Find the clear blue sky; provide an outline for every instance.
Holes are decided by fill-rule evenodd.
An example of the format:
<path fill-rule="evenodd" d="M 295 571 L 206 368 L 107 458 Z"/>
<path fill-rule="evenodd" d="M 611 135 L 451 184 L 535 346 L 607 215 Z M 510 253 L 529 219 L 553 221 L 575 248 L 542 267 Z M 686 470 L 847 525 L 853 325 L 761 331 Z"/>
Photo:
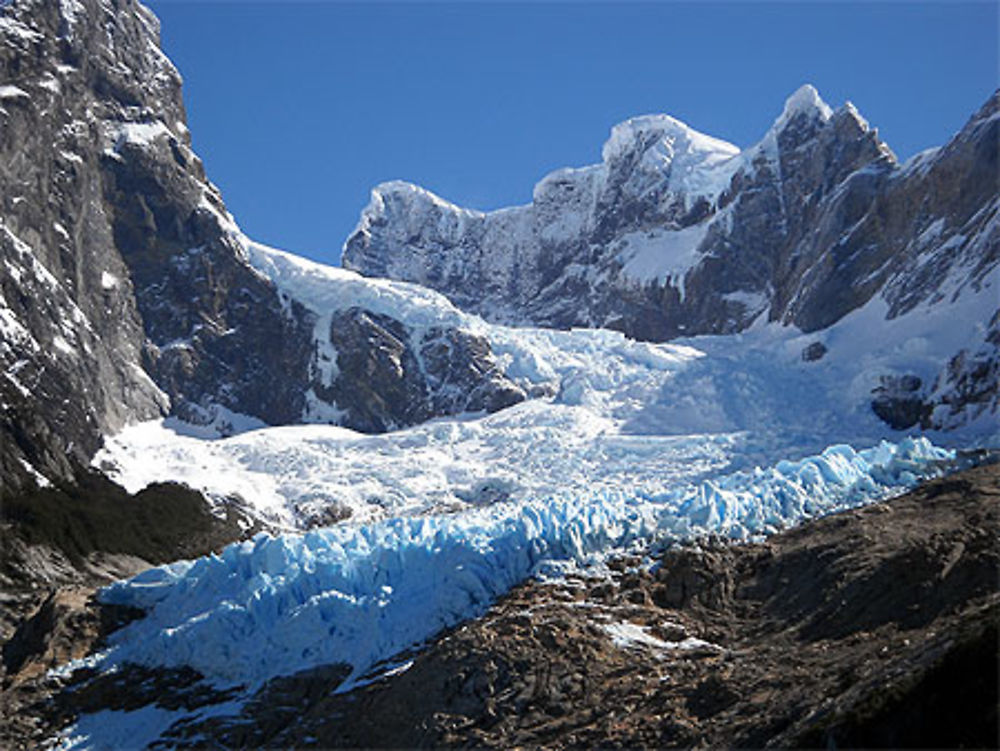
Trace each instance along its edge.
<path fill-rule="evenodd" d="M 900 2 L 505 3 L 187 2 L 183 0 L 150 0 L 162 22 L 163 46 L 184 76 L 186 104 L 195 147 L 242 228 L 255 239 L 333 264 L 374 184 L 394 178 L 416 182 L 461 205 L 486 210 L 530 201 L 533 184 L 552 169 L 598 162 L 601 146 L 613 124 L 633 115 L 664 111 L 707 133 L 746 147 L 756 142 L 780 111 L 785 98 L 802 83 L 812 82 L 832 107 L 851 99 L 902 159 L 948 139 L 998 86 L 998 3 Z"/>

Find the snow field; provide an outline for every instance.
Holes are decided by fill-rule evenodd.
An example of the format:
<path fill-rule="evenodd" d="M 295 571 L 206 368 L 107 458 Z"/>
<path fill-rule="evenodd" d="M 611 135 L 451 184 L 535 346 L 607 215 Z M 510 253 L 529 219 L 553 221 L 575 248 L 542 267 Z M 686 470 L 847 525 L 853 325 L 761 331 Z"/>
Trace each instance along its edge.
<path fill-rule="evenodd" d="M 656 400 L 666 382 L 702 355 L 691 347 L 630 342 L 617 332 L 581 330 L 567 332 L 493 327 L 471 318 L 469 323 L 487 328 L 497 358 L 509 377 L 529 388 L 542 386 L 554 397 L 534 399 L 491 415 L 466 415 L 434 421 L 384 435 L 366 435 L 336 426 L 320 424 L 272 427 L 216 407 L 205 415 L 226 430 L 190 426 L 173 419 L 136 424 L 109 438 L 93 462 L 133 493 L 154 481 L 182 481 L 218 499 L 239 496 L 249 512 L 275 526 L 303 529 L 335 510 L 337 517 L 349 512 L 353 521 L 373 520 L 399 514 L 452 511 L 508 498 L 522 500 L 550 495 L 555 487 L 569 492 L 621 486 L 655 489 L 720 471 L 730 460 L 735 436 L 623 436 L 622 426 L 641 406 Z"/>
<path fill-rule="evenodd" d="M 813 454 L 834 443 L 863 446 L 904 437 L 881 423 L 868 406 L 881 375 L 914 373 L 930 384 L 947 358 L 961 346 L 975 352 L 982 344 L 996 280 L 978 294 L 965 289 L 951 304 L 922 307 L 892 320 L 885 320 L 886 303 L 878 297 L 826 331 L 806 335 L 790 327 L 763 323 L 740 335 L 696 338 L 679 345 L 633 342 L 616 332 L 597 330 L 555 331 L 494 326 L 456 312 L 436 294 L 423 291 L 418 306 L 428 327 L 438 321 L 436 310 L 487 336 L 506 375 L 528 389 L 543 388 L 553 396 L 533 399 L 491 415 L 461 415 L 382 435 L 366 435 L 328 424 L 270 427 L 238 415 L 221 415 L 228 438 L 172 420 L 136 424 L 109 439 L 94 461 L 133 493 L 155 481 L 180 480 L 217 498 L 239 496 L 249 512 L 280 528 L 301 529 L 349 514 L 352 521 L 371 521 L 396 515 L 450 512 L 504 500 L 529 501 L 562 491 L 574 494 L 621 487 L 646 494 L 731 471 Z M 955 431 L 931 436 L 946 445 L 998 444 L 997 417 L 985 412 Z M 374 307 L 373 294 L 402 320 L 412 313 L 395 307 L 408 291 L 387 282 L 392 294 L 373 291 L 358 277 L 331 269 L 331 276 L 348 276 L 357 287 L 349 302 Z M 823 343 L 829 351 L 819 362 L 804 362 L 800 353 L 814 341 Z M 317 267 L 315 295 L 331 281 L 324 267 Z"/>

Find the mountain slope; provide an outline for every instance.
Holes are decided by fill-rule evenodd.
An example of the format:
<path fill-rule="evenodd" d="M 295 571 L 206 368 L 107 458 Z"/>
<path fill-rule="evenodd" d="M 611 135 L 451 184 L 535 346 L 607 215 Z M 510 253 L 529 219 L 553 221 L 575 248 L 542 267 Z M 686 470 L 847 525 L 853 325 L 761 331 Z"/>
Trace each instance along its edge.
<path fill-rule="evenodd" d="M 424 248 L 454 266 L 455 283 L 475 282 L 464 294 L 494 301 L 500 318 L 522 322 L 533 309 L 550 324 L 604 324 L 629 331 L 512 327 L 486 321 L 428 287 L 327 267 L 254 242 L 241 233 L 190 147 L 176 72 L 158 50 L 156 19 L 130 0 L 0 0 L 0 327 L 3 471 L 0 574 L 26 592 L 2 592 L 5 604 L 40 605 L 4 647 L 1 736 L 12 745 L 241 745 L 270 739 L 314 698 L 351 701 L 368 682 L 405 673 L 412 652 L 444 629 L 486 612 L 495 599 L 529 576 L 595 571 L 622 554 L 653 555 L 657 547 L 716 535 L 747 541 L 822 514 L 879 501 L 953 465 L 957 449 L 997 442 L 995 201 L 987 180 L 995 101 L 948 148 L 901 168 L 851 107 L 831 112 L 809 88 L 798 92 L 761 145 L 743 154 L 666 116 L 639 117 L 615 129 L 601 166 L 549 176 L 530 207 L 485 215 L 459 210 L 409 185 L 389 185 L 367 216 L 369 235 L 401 233 L 400 253 L 412 251 L 411 238 L 450 238 L 459 245 Z M 100 593 L 101 609 L 76 591 L 41 600 L 35 585 L 125 577 Z M 603 643 L 663 641 L 621 621 L 601 634 Z M 971 517 L 967 551 L 980 557 L 982 517 Z M 672 336 L 688 326 L 697 336 L 668 343 L 636 340 Z M 901 433 L 913 425 L 942 430 L 928 438 Z M 375 254 L 387 264 L 413 265 L 403 254 Z M 75 471 L 90 461 L 129 493 L 97 474 Z M 684 590 L 692 580 L 682 572 L 665 584 Z M 923 227 L 918 242 L 906 239 L 910 220 Z M 5 609 L 0 628 L 8 634 L 16 617 Z M 102 645 L 109 625 L 132 621 Z M 207 554 L 260 528 L 268 532 Z M 490 253 L 512 239 L 518 253 Z"/>
<path fill-rule="evenodd" d="M 317 294 L 314 273 L 248 241 L 239 231 L 190 146 L 177 72 L 159 50 L 157 19 L 136 2 L 22 0 L 0 8 L 0 119 L 0 254 L 0 400 L 4 404 L 0 456 L 5 491 L 72 475 L 74 466 L 88 463 L 105 436 L 130 422 L 169 413 L 228 433 L 247 425 L 332 422 L 368 432 L 391 430 L 444 414 L 497 409 L 523 400 L 529 392 L 506 376 L 488 332 L 434 302 L 441 320 L 409 319 L 413 306 L 378 303 L 380 293 L 345 275 Z M 743 330 L 761 314 L 807 331 L 823 329 L 875 296 L 886 301 L 885 317 L 899 316 L 944 293 L 996 295 L 997 230 L 995 189 L 997 96 L 944 148 L 901 167 L 851 106 L 831 112 L 808 86 L 795 94 L 761 144 L 743 153 L 665 116 L 638 117 L 615 128 L 599 166 L 555 173 L 538 184 L 533 205 L 485 215 L 458 209 L 412 186 L 396 183 L 378 188 L 345 252 L 345 264 L 443 289 L 459 306 L 496 319 L 561 326 L 602 324 L 647 339 Z M 963 329 L 952 352 L 939 353 L 935 372 L 894 368 L 871 396 L 877 413 L 894 426 L 953 427 L 997 408 L 996 317 L 986 329 Z M 390 298 L 398 301 L 424 293 L 399 286 Z"/>

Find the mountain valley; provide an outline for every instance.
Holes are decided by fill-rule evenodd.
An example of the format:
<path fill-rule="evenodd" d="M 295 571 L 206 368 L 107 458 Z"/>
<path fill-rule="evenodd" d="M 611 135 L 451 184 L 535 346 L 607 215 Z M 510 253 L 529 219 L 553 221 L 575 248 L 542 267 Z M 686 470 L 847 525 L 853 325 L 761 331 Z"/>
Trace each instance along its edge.
<path fill-rule="evenodd" d="M 10 748 L 528 746 L 990 745 L 996 733 L 997 451 L 1000 447 L 1000 92 L 994 92 L 949 142 L 902 163 L 851 103 L 832 109 L 809 84 L 793 92 L 760 142 L 742 151 L 666 115 L 637 116 L 614 127 L 596 165 L 555 171 L 536 185 L 531 205 L 472 212 L 401 180 L 376 186 L 336 269 L 254 241 L 241 230 L 192 147 L 177 70 L 160 49 L 158 19 L 136 0 L 15 0 L 0 4 L 0 691 L 0 745 Z M 950 694 L 962 725 L 949 731 L 928 709 Z"/>

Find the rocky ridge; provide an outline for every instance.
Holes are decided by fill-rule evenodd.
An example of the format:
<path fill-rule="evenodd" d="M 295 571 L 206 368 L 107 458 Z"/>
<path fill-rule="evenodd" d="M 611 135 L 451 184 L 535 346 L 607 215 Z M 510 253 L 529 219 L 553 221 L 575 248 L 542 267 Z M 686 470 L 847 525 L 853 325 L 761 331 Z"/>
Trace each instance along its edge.
<path fill-rule="evenodd" d="M 880 317 L 891 321 L 919 308 L 950 304 L 961 295 L 982 296 L 987 315 L 972 328 L 956 320 L 956 340 L 970 341 L 939 361 L 937 377 L 923 379 L 909 392 L 894 381 L 883 384 L 875 411 L 894 427 L 948 428 L 962 422 L 961 412 L 997 412 L 995 328 L 1000 241 L 997 144 L 1000 139 L 1000 93 L 995 93 L 946 146 L 918 155 L 903 166 L 851 103 L 832 111 L 809 85 L 790 96 L 781 115 L 759 143 L 745 151 L 703 135 L 668 116 L 645 116 L 615 126 L 598 165 L 554 172 L 537 184 L 531 205 L 484 213 L 462 209 L 416 186 L 397 181 L 376 187 L 356 229 L 344 245 L 343 265 L 364 274 L 411 281 L 439 290 L 460 307 L 499 322 L 559 327 L 595 326 L 619 329 L 634 338 L 663 341 L 682 336 L 737 333 L 762 320 L 791 325 L 805 332 L 822 331 L 869 303 L 881 305 Z M 885 373 L 890 382 L 906 373 Z"/>
<path fill-rule="evenodd" d="M 159 23 L 150 11 L 133 0 L 17 0 L 0 6 L 0 360 L 0 401 L 3 407 L 0 465 L 4 494 L 57 478 L 68 479 L 93 456 L 102 438 L 128 422 L 172 413 L 194 422 L 222 424 L 231 411 L 271 424 L 332 420 L 363 430 L 381 430 L 453 411 L 500 405 L 524 397 L 489 362 L 489 345 L 456 329 L 441 333 L 454 346 L 432 358 L 441 371 L 412 370 L 413 359 L 369 357 L 368 329 L 355 326 L 317 338 L 316 323 L 323 314 L 278 291 L 274 283 L 249 265 L 246 241 L 228 214 L 218 190 L 209 182 L 186 127 L 179 74 L 159 48 Z M 325 381 L 319 356 L 336 339 L 342 380 Z M 410 352 L 423 346 L 402 321 L 391 324 L 396 349 Z M 440 396 L 448 390 L 480 391 L 473 401 Z"/>
<path fill-rule="evenodd" d="M 904 313 L 933 295 L 952 269 L 963 269 L 969 284 L 979 283 L 998 260 L 996 176 L 999 93 L 992 96 L 946 147 L 923 153 L 903 166 L 851 103 L 832 111 L 809 85 L 790 96 L 781 115 L 759 143 L 743 152 L 667 116 L 642 116 L 615 126 L 598 165 L 554 172 L 537 184 L 531 205 L 485 213 L 461 209 L 414 185 L 398 181 L 379 185 L 344 248 L 344 266 L 365 274 L 413 281 L 442 291 L 460 307 L 497 321 L 558 327 L 601 326 L 617 328 L 636 338 L 663 341 L 682 335 L 730 333 L 744 329 L 761 314 L 809 332 L 825 328 L 884 289 L 890 318 Z"/>

